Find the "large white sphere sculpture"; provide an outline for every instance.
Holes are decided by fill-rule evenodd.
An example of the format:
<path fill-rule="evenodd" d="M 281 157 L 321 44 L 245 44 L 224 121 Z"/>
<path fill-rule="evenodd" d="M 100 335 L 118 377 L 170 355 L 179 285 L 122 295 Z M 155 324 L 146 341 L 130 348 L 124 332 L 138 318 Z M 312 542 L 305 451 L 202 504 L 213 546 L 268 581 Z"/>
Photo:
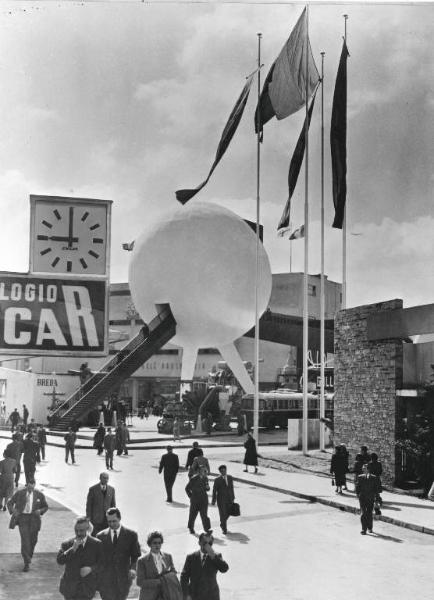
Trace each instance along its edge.
<path fill-rule="evenodd" d="M 229 344 L 249 330 L 255 323 L 256 234 L 240 217 L 231 211 L 215 204 L 194 202 L 190 205 L 177 209 L 153 222 L 147 223 L 145 229 L 135 242 L 129 269 L 129 283 L 134 305 L 145 322 L 149 322 L 156 314 L 156 305 L 169 303 L 177 325 L 177 333 L 171 342 L 185 348 L 222 347 Z M 268 257 L 261 242 L 259 248 L 259 267 L 258 310 L 260 315 L 266 308 L 271 294 L 271 273 Z"/>

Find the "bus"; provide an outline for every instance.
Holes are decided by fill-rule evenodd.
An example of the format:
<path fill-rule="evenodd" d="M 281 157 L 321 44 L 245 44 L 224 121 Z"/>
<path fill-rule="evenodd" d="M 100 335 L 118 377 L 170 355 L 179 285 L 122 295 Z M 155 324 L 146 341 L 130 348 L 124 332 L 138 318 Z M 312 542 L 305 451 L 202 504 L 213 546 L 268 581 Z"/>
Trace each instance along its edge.
<path fill-rule="evenodd" d="M 283 428 L 287 428 L 287 423 L 288 419 L 301 419 L 303 416 L 303 393 L 286 389 L 279 389 L 274 391 L 259 393 L 259 426 L 268 429 L 273 429 L 277 426 Z M 249 431 L 253 426 L 253 420 L 254 396 L 251 394 L 245 394 L 241 400 L 241 413 L 245 418 L 246 427 Z M 320 398 L 319 394 L 313 393 L 308 393 L 308 419 L 318 419 L 320 416 Z M 329 420 L 333 420 L 333 393 L 325 393 L 325 418 Z"/>

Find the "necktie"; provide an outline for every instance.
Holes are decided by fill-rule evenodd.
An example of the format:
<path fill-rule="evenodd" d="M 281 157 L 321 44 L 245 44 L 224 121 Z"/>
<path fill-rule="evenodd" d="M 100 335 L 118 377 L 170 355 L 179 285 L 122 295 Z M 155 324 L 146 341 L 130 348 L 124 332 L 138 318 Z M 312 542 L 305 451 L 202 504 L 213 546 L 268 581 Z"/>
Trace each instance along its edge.
<path fill-rule="evenodd" d="M 115 530 L 113 534 L 113 545 L 116 546 L 118 538 L 116 530 Z"/>
<path fill-rule="evenodd" d="M 203 555 L 202 560 L 202 566 L 203 568 L 206 560 L 206 555 Z"/>

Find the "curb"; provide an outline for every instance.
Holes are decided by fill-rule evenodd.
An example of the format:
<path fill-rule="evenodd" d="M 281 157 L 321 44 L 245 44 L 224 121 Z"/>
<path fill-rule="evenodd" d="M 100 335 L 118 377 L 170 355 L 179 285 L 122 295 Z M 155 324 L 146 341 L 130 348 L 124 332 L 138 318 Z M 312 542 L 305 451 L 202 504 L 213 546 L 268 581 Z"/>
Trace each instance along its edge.
<path fill-rule="evenodd" d="M 347 512 L 354 514 L 360 514 L 359 508 L 340 503 L 336 501 L 309 494 L 281 488 L 275 486 L 264 484 L 260 482 L 255 482 L 234 476 L 232 480 L 245 484 L 254 485 L 261 488 L 306 500 L 312 503 L 318 503 Z M 383 514 L 376 516 L 376 520 L 380 520 L 393 525 L 430 535 L 434 535 L 434 529 L 412 523 L 406 522 Z M 213 473 L 209 473 L 215 477 L 219 474 Z"/>

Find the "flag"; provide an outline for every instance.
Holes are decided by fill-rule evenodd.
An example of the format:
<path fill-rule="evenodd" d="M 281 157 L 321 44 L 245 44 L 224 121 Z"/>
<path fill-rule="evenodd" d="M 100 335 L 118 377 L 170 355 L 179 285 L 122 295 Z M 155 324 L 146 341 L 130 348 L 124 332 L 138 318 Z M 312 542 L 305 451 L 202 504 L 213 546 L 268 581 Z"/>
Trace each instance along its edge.
<path fill-rule="evenodd" d="M 226 151 L 236 131 L 242 117 L 248 98 L 253 78 L 255 73 L 254 73 L 248 77 L 245 85 L 230 115 L 222 134 L 216 153 L 215 159 L 207 177 L 201 184 L 194 189 L 184 189 L 176 191 L 176 198 L 181 204 L 185 204 L 187 202 L 207 184 L 214 170 Z"/>
<path fill-rule="evenodd" d="M 312 95 L 320 78 L 313 56 L 307 32 L 307 13 L 305 8 L 287 41 L 267 75 L 255 114 L 255 131 L 262 133 L 263 125 L 275 116 L 279 121 L 296 112 L 305 104 L 307 87 L 308 98 Z M 306 50 L 308 54 L 308 80 L 306 83 Z"/>
<path fill-rule="evenodd" d="M 335 215 L 333 223 L 334 228 L 342 229 L 345 211 L 346 195 L 347 188 L 346 183 L 346 174 L 347 170 L 346 157 L 347 115 L 347 58 L 349 55 L 345 40 L 344 40 L 336 79 L 333 100 L 330 136 L 332 167 L 333 200 L 335 209 Z"/>
<path fill-rule="evenodd" d="M 305 227 L 306 226 L 302 225 L 300 227 L 293 231 L 293 233 L 289 236 L 289 240 L 294 240 L 304 238 L 305 234 Z"/>
<path fill-rule="evenodd" d="M 132 251 L 134 247 L 135 241 L 130 242 L 132 243 L 123 243 L 122 246 L 123 250 L 130 251 Z"/>
<path fill-rule="evenodd" d="M 291 201 L 296 185 L 303 160 L 305 149 L 306 121 L 306 117 L 300 134 L 290 163 L 288 175 L 288 198 L 285 207 L 278 225 L 278 235 L 281 230 L 285 231 L 289 227 L 290 221 L 290 217 Z M 316 95 L 316 89 L 308 112 L 308 127 L 309 129 Z"/>

